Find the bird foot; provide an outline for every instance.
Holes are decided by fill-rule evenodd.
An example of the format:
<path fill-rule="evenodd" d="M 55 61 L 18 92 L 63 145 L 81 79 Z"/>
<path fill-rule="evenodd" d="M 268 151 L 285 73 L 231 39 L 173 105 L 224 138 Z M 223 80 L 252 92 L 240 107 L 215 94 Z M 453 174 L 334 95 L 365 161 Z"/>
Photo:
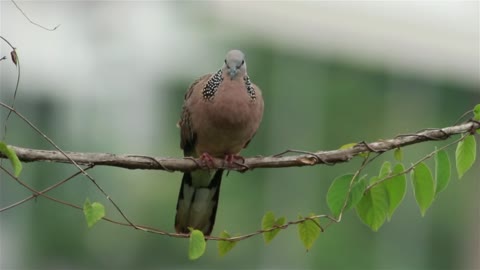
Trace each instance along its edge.
<path fill-rule="evenodd" d="M 242 156 L 234 154 L 226 154 L 224 158 L 224 161 L 230 166 L 235 163 L 237 163 L 237 160 L 239 160 L 243 163 L 245 162 L 245 158 L 242 157 Z"/>
<path fill-rule="evenodd" d="M 233 167 L 233 165 L 239 166 L 243 168 L 239 171 L 243 172 L 249 169 L 251 169 L 246 165 L 245 164 L 245 158 L 239 155 L 233 154 L 226 154 L 224 158 L 224 162 L 230 167 Z M 239 161 L 241 162 L 238 162 Z"/>
<path fill-rule="evenodd" d="M 214 168 L 214 161 L 212 156 L 206 152 L 205 152 L 201 154 L 200 159 L 202 161 L 202 165 L 210 169 Z"/>

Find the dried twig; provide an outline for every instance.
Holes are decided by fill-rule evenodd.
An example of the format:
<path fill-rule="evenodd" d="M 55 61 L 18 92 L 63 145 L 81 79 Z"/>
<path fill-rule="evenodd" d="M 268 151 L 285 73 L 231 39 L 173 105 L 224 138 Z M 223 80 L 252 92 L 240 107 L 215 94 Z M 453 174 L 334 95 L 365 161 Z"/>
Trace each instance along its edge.
<path fill-rule="evenodd" d="M 255 157 L 245 158 L 245 163 L 246 167 L 233 164 L 232 167 L 226 167 L 222 159 L 214 159 L 214 166 L 217 168 L 224 168 L 232 170 L 240 170 L 260 168 L 268 168 L 310 166 L 320 164 L 332 164 L 343 163 L 362 153 L 375 152 L 383 152 L 397 148 L 426 141 L 439 140 L 446 140 L 449 136 L 469 132 L 480 129 L 480 124 L 472 121 L 457 125 L 446 127 L 439 129 L 430 129 L 417 133 L 385 140 L 381 140 L 367 144 L 362 143 L 357 145 L 352 148 L 340 150 L 320 151 L 303 155 Z M 75 163 L 81 165 L 110 166 L 119 167 L 129 169 L 144 169 L 178 171 L 191 171 L 199 168 L 198 163 L 191 159 L 179 158 L 155 157 L 147 157 L 135 155 L 121 155 L 105 153 L 62 152 L 51 150 L 42 150 L 26 148 L 15 146 L 10 146 L 17 154 L 20 160 L 24 162 L 36 162 L 41 161 L 65 163 Z M 5 107 L 5 104 L 0 103 L 0 105 Z M 0 158 L 5 158 L 5 156 L 0 156 Z"/>
<path fill-rule="evenodd" d="M 71 164 L 77 168 L 82 174 L 88 178 L 105 197 L 115 208 L 120 215 L 122 216 L 125 221 L 135 228 L 138 229 L 133 222 L 131 222 L 129 218 L 125 215 L 121 209 L 111 197 L 101 187 L 92 176 L 87 173 L 80 165 L 62 150 L 59 146 L 28 119 L 13 108 L 2 102 L 0 102 L 0 106 L 4 107 L 8 109 L 26 123 L 36 132 L 43 138 L 54 148 L 55 148 L 57 153 L 67 160 Z M 90 163 L 81 165 L 93 166 L 96 164 Z M 0 154 L 0 159 L 5 157 Z"/>
<path fill-rule="evenodd" d="M 29 22 L 34 25 L 48 31 L 54 31 L 61 25 L 59 24 L 52 28 L 48 28 L 35 22 L 28 17 L 26 13 L 22 10 L 14 0 L 11 0 L 11 1 L 15 6 Z"/>
<path fill-rule="evenodd" d="M 15 103 L 19 87 L 20 80 L 21 74 L 20 61 L 16 52 L 16 48 L 5 38 L 1 36 L 0 35 L 0 39 L 4 41 L 12 50 L 10 54 L 11 58 L 17 69 L 17 75 L 15 87 L 13 95 L 13 99 L 12 101 L 11 108 L 15 108 Z M 3 140 L 5 140 L 7 132 L 7 124 L 10 116 L 12 112 L 10 109 L 4 121 L 4 133 L 2 139 Z"/>

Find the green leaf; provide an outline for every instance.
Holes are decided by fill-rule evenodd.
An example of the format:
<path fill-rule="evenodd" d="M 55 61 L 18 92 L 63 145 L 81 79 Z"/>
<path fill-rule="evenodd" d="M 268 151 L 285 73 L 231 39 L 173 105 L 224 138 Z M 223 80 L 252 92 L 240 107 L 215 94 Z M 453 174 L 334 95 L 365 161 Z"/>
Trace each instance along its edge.
<path fill-rule="evenodd" d="M 349 210 L 350 208 L 355 207 L 362 198 L 364 194 L 365 190 L 367 186 L 366 176 L 364 176 L 353 185 L 350 196 L 350 200 L 349 200 L 345 209 L 345 211 Z"/>
<path fill-rule="evenodd" d="M 400 148 L 396 148 L 394 151 L 394 156 L 395 160 L 399 161 L 397 162 L 402 162 L 403 158 L 403 150 Z"/>
<path fill-rule="evenodd" d="M 3 142 L 0 141 L 0 153 L 3 153 L 10 161 L 14 171 L 14 176 L 17 177 L 19 176 L 22 170 L 22 165 L 16 154 L 14 150 L 9 147 Z"/>
<path fill-rule="evenodd" d="M 328 191 L 327 196 L 327 204 L 334 216 L 338 216 L 343 208 L 348 192 L 353 175 L 354 174 L 347 174 L 338 177 L 333 181 Z M 361 177 L 363 178 L 353 184 L 347 204 L 344 210 L 345 212 L 356 205 L 361 198 L 366 187 L 365 177 Z"/>
<path fill-rule="evenodd" d="M 424 216 L 427 210 L 431 205 L 433 201 L 434 197 L 435 190 L 433 178 L 430 170 L 426 164 L 422 162 L 415 167 L 411 174 L 411 177 L 413 185 L 415 198 L 420 209 L 422 216 Z"/>
<path fill-rule="evenodd" d="M 474 107 L 473 112 L 474 115 L 473 119 L 477 121 L 480 121 L 480 104 L 478 104 Z"/>
<path fill-rule="evenodd" d="M 480 121 L 480 104 L 478 104 L 474 107 L 473 112 L 474 116 L 473 119 L 477 121 Z M 479 130 L 478 128 L 477 133 L 480 134 L 480 129 Z"/>
<path fill-rule="evenodd" d="M 405 174 L 401 174 L 385 181 L 384 183 L 387 194 L 388 199 L 388 203 L 387 220 L 390 220 L 392 216 L 396 209 L 404 199 L 406 192 L 406 178 Z M 394 166 L 392 173 L 394 175 L 402 173 L 404 170 L 403 164 L 399 163 Z"/>
<path fill-rule="evenodd" d="M 285 221 L 285 217 L 281 217 L 277 219 L 275 219 L 274 213 L 270 211 L 266 213 L 262 219 L 262 230 L 265 230 L 273 228 L 275 226 L 280 226 L 284 225 Z M 263 235 L 265 243 L 267 244 L 279 233 L 280 229 L 276 229 L 268 232 L 264 232 Z"/>
<path fill-rule="evenodd" d="M 379 179 L 383 178 L 387 176 L 391 173 L 391 163 L 389 161 L 385 161 L 382 165 L 382 166 L 379 173 Z"/>
<path fill-rule="evenodd" d="M 359 143 L 347 143 L 349 144 L 345 144 L 340 147 L 339 150 L 343 150 L 352 148 L 358 144 Z"/>
<path fill-rule="evenodd" d="M 219 240 L 218 243 L 218 251 L 220 256 L 223 256 L 229 252 L 237 243 L 236 241 L 227 241 Z M 223 231 L 220 235 L 221 238 L 228 238 L 232 237 L 228 233 L 227 231 Z"/>
<path fill-rule="evenodd" d="M 330 209 L 334 216 L 338 216 L 340 213 L 344 205 L 353 175 L 354 174 L 347 174 L 340 176 L 335 179 L 334 180 L 329 188 L 327 195 L 327 203 Z"/>
<path fill-rule="evenodd" d="M 87 198 L 84 204 L 83 209 L 84 215 L 86 219 L 88 227 L 90 228 L 94 225 L 105 216 L 105 210 L 104 206 L 100 203 L 96 202 L 90 203 L 89 199 Z"/>
<path fill-rule="evenodd" d="M 204 235 L 202 231 L 194 229 L 191 229 L 191 232 L 189 242 L 189 251 L 188 256 L 190 260 L 194 260 L 197 259 L 203 255 L 205 251 L 206 247 L 206 243 Z"/>
<path fill-rule="evenodd" d="M 367 225 L 374 231 L 378 231 L 385 221 L 388 209 L 388 200 L 387 193 L 384 186 L 385 182 L 375 186 L 369 190 L 367 190 L 362 198 L 357 205 L 356 208 L 357 213 L 361 220 Z"/>
<path fill-rule="evenodd" d="M 302 243 L 307 251 L 310 250 L 316 240 L 320 234 L 321 231 L 317 220 L 305 220 L 307 221 L 298 224 L 298 231 L 300 239 Z M 301 215 L 298 219 L 302 219 Z"/>
<path fill-rule="evenodd" d="M 470 169 L 474 162 L 476 158 L 476 143 L 474 135 L 467 135 L 465 139 L 459 142 L 456 149 L 456 166 L 459 178 L 459 179 Z"/>
<path fill-rule="evenodd" d="M 349 144 L 345 144 L 340 147 L 339 150 L 344 150 L 353 148 L 359 144 L 357 143 L 347 143 Z M 367 157 L 368 155 L 368 153 L 366 152 L 361 152 L 363 153 L 359 153 L 359 156 L 363 157 Z"/>
<path fill-rule="evenodd" d="M 444 190 L 447 186 L 450 180 L 451 174 L 451 166 L 448 154 L 445 150 L 440 150 L 442 151 L 437 152 L 435 156 L 435 170 L 436 188 L 435 195 Z"/>

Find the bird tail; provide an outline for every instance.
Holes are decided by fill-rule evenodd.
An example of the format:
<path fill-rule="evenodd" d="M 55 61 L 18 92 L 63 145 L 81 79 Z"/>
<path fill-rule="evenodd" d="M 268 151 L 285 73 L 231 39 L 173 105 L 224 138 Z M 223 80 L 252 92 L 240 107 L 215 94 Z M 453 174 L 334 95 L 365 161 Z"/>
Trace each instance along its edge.
<path fill-rule="evenodd" d="M 189 233 L 189 227 L 200 230 L 202 231 L 204 235 L 210 235 L 214 225 L 219 197 L 220 186 L 223 170 L 217 170 L 212 174 L 208 171 L 202 171 L 188 172 L 184 173 L 179 193 L 177 204 L 177 211 L 175 219 L 175 228 L 178 233 Z"/>

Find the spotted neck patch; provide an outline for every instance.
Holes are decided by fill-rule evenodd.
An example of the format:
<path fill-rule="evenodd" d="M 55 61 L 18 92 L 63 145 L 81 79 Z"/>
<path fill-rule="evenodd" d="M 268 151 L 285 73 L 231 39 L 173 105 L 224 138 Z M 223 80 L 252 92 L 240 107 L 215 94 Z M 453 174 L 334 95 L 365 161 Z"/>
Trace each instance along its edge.
<path fill-rule="evenodd" d="M 223 81 L 222 70 L 219 70 L 208 80 L 205 86 L 202 91 L 203 98 L 206 100 L 213 100 L 218 88 L 222 82 Z M 252 100 L 256 100 L 256 95 L 255 90 L 252 84 L 248 75 L 246 75 L 243 77 L 246 89 L 246 90 L 248 94 Z"/>
<path fill-rule="evenodd" d="M 245 85 L 247 90 L 247 92 L 252 100 L 254 100 L 256 99 L 256 95 L 254 87 L 253 87 L 248 75 L 245 75 L 244 78 Z"/>
<path fill-rule="evenodd" d="M 223 80 L 222 74 L 222 70 L 219 70 L 209 79 L 202 92 L 203 96 L 204 99 L 209 100 L 213 100 L 213 99 L 218 88 Z"/>

